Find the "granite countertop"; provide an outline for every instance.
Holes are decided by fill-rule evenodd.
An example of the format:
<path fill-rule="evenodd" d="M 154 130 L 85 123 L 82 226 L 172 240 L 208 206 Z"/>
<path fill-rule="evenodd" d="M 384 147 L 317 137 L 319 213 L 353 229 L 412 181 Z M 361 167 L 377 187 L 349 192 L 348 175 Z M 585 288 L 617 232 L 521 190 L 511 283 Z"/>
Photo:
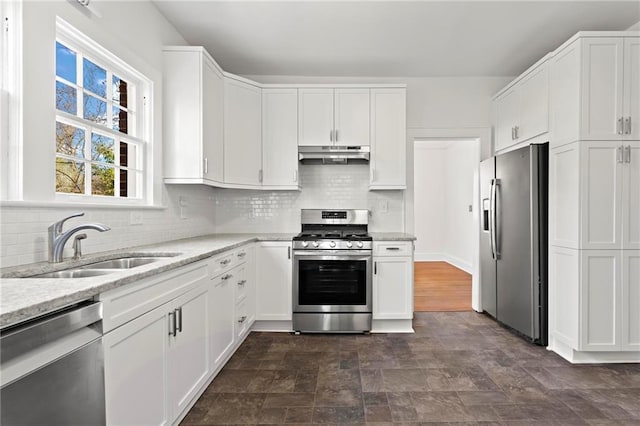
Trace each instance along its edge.
<path fill-rule="evenodd" d="M 289 233 L 279 234 L 219 234 L 185 239 L 89 255 L 78 261 L 69 260 L 56 264 L 44 262 L 0 269 L 0 328 L 16 323 L 79 301 L 85 300 L 112 289 L 188 264 L 255 241 L 290 241 L 295 234 Z M 166 257 L 155 262 L 130 269 L 117 269 L 108 274 L 83 278 L 32 278 L 30 276 L 72 268 L 125 256 L 155 256 Z M 372 233 L 374 240 L 388 241 L 415 240 L 414 235 L 403 233 Z"/>
<path fill-rule="evenodd" d="M 0 296 L 0 328 L 82 300 L 86 300 L 106 291 L 182 266 L 255 241 L 290 241 L 294 234 L 218 234 L 105 252 L 87 256 L 79 261 L 71 260 L 56 264 L 44 262 L 1 269 Z M 126 256 L 168 256 L 164 259 L 130 269 L 116 270 L 108 274 L 84 278 L 21 278 L 85 265 L 105 260 Z"/>

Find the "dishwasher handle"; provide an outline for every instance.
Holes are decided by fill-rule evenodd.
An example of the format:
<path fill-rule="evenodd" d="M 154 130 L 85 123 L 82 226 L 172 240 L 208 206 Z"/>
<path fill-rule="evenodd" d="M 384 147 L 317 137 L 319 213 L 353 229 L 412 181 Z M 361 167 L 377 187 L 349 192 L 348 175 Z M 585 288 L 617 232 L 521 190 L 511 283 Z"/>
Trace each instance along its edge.
<path fill-rule="evenodd" d="M 85 301 L 63 309 L 28 321 L 9 328 L 0 332 L 0 358 L 3 362 L 27 353 L 37 348 L 48 344 L 84 328 L 91 328 L 94 332 L 93 339 L 102 335 L 101 322 L 103 314 L 102 302 Z"/>

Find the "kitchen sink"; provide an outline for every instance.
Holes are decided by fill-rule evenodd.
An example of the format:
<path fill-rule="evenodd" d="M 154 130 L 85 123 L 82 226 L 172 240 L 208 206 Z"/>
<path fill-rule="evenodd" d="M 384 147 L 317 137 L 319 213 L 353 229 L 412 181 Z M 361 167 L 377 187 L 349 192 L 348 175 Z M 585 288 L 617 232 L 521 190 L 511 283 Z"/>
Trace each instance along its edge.
<path fill-rule="evenodd" d="M 78 269 L 128 269 L 133 268 L 154 262 L 160 260 L 164 259 L 164 257 L 128 257 L 124 258 L 121 258 L 103 261 L 97 263 L 89 264 Z"/>
<path fill-rule="evenodd" d="M 79 269 L 73 269 L 69 270 L 65 270 L 53 272 L 32 276 L 31 278 L 81 278 L 98 276 L 105 275 L 111 273 L 111 271 L 105 270 Z"/>

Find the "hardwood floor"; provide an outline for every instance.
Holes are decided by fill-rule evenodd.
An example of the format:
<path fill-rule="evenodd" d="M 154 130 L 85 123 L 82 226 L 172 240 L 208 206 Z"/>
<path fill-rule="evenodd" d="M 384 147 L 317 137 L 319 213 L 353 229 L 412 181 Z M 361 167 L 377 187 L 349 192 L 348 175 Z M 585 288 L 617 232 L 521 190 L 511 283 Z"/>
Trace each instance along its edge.
<path fill-rule="evenodd" d="M 414 262 L 414 311 L 421 312 L 471 311 L 471 275 L 445 262 Z"/>

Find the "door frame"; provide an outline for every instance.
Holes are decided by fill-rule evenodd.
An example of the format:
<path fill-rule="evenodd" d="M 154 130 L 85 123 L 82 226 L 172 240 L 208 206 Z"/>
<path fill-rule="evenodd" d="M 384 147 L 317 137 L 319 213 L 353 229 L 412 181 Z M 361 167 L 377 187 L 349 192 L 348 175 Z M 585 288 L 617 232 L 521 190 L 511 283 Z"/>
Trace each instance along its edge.
<path fill-rule="evenodd" d="M 476 128 L 449 128 L 437 129 L 419 128 L 407 129 L 406 151 L 407 155 L 407 189 L 405 193 L 405 224 L 406 232 L 413 233 L 415 229 L 414 200 L 415 185 L 414 180 L 414 148 L 415 142 L 452 140 L 470 140 L 477 141 L 476 150 L 477 160 L 474 172 L 473 221 L 474 237 L 474 245 L 472 259 L 472 294 L 471 307 L 478 312 L 482 312 L 479 266 L 480 241 L 479 234 L 480 230 L 479 169 L 479 161 L 492 156 L 491 127 L 478 127 Z"/>

